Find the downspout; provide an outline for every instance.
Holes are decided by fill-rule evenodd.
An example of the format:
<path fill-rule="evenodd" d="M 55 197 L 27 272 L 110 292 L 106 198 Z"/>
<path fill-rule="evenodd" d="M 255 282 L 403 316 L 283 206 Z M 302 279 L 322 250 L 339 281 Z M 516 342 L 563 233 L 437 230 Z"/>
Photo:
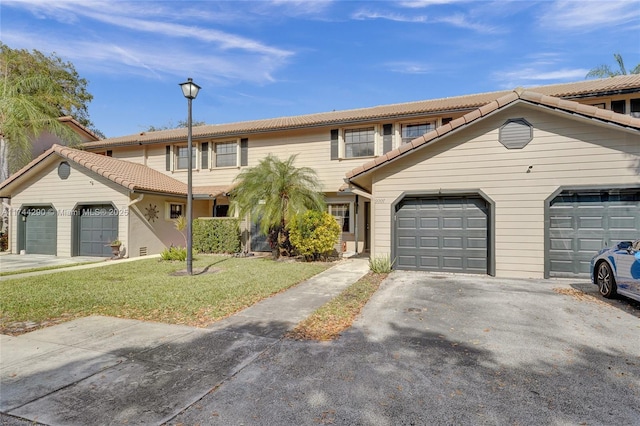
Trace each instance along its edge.
<path fill-rule="evenodd" d="M 133 206 L 133 205 L 138 203 L 138 202 L 142 201 L 145 195 L 146 194 L 141 194 L 139 197 L 129 203 L 128 206 L 129 207 Z"/>
<path fill-rule="evenodd" d="M 355 219 L 354 233 L 355 241 L 355 253 L 357 256 L 358 252 L 358 213 L 359 209 L 358 208 L 359 197 L 356 193 L 355 198 L 355 208 L 354 206 L 355 212 Z"/>

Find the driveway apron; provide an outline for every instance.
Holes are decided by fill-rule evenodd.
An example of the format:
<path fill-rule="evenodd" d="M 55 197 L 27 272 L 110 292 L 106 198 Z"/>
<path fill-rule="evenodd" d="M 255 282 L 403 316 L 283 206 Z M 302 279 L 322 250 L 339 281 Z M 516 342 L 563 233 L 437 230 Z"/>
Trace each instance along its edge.
<path fill-rule="evenodd" d="M 348 425 L 505 425 L 509 424 L 602 425 L 640 425 L 640 311 L 637 304 L 622 299 L 607 302 L 597 296 L 595 287 L 585 280 L 509 280 L 483 276 L 436 274 L 396 271 L 384 283 L 367 305 L 353 327 L 334 342 L 279 341 L 217 391 L 208 395 L 173 420 L 172 424 L 244 425 L 323 424 Z"/>

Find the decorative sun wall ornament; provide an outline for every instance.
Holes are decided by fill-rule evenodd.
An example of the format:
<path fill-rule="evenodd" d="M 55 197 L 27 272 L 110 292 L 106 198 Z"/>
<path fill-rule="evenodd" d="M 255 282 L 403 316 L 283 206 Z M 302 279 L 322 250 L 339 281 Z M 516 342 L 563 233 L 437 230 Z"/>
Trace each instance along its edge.
<path fill-rule="evenodd" d="M 156 205 L 154 205 L 150 204 L 148 208 L 145 208 L 146 211 L 145 216 L 148 221 L 153 222 L 158 218 L 158 214 L 159 212 Z"/>

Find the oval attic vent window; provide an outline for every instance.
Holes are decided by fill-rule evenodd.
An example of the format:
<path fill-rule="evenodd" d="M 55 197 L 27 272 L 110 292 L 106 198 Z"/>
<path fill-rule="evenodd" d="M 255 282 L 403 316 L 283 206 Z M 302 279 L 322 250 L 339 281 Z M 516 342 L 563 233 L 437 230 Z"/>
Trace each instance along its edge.
<path fill-rule="evenodd" d="M 63 162 L 59 164 L 58 169 L 58 173 L 59 177 L 63 180 L 65 180 L 69 177 L 70 173 L 70 166 L 67 162 Z"/>
<path fill-rule="evenodd" d="M 532 127 L 524 118 L 520 118 L 516 119 L 508 119 L 499 131 L 499 140 L 507 149 L 520 149 L 525 147 L 532 139 L 533 133 Z"/>

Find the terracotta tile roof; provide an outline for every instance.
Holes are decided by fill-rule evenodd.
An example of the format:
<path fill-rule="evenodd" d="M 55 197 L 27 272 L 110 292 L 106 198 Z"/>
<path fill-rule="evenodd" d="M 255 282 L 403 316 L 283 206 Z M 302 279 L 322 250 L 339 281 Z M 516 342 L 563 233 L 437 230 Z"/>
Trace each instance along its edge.
<path fill-rule="evenodd" d="M 193 128 L 193 139 L 200 139 L 215 137 L 227 137 L 257 133 L 318 126 L 340 125 L 371 120 L 388 119 L 410 117 L 415 115 L 442 114 L 464 111 L 477 108 L 510 93 L 510 90 L 403 103 L 377 106 L 373 107 L 311 114 L 241 122 L 213 125 L 198 126 Z M 640 90 L 640 75 L 636 74 L 611 78 L 542 86 L 526 89 L 550 96 L 569 98 L 617 93 Z M 179 128 L 154 132 L 148 132 L 112 138 L 84 144 L 87 149 L 137 144 L 147 144 L 187 140 L 187 128 Z"/>
<path fill-rule="evenodd" d="M 612 111 L 550 96 L 534 91 L 517 89 L 478 108 L 446 124 L 397 148 L 346 173 L 346 178 L 351 179 L 363 174 L 370 172 L 374 169 L 386 164 L 397 158 L 426 145 L 444 136 L 461 127 L 466 126 L 485 117 L 506 106 L 518 101 L 542 106 L 610 123 L 640 131 L 640 118 L 635 118 L 629 115 L 618 114 Z"/>
<path fill-rule="evenodd" d="M 225 194 L 231 190 L 232 186 L 227 185 L 225 186 L 195 186 L 193 189 L 193 194 L 196 195 L 208 197 L 215 197 L 219 195 Z"/>
<path fill-rule="evenodd" d="M 100 141 L 102 138 L 90 129 L 79 123 L 76 119 L 71 116 L 64 116 L 58 118 L 59 121 L 66 124 L 71 127 L 75 128 L 77 132 L 83 134 L 85 138 L 91 141 Z"/>
<path fill-rule="evenodd" d="M 69 161 L 79 165 L 132 191 L 141 192 L 150 192 L 186 196 L 188 188 L 186 184 L 144 165 L 93 153 L 54 144 L 52 147 L 19 171 L 0 184 L 0 192 L 6 187 L 52 155 L 57 155 Z M 202 194 L 224 193 L 226 188 L 218 187 L 202 187 Z M 197 189 L 194 188 L 194 195 Z"/>

